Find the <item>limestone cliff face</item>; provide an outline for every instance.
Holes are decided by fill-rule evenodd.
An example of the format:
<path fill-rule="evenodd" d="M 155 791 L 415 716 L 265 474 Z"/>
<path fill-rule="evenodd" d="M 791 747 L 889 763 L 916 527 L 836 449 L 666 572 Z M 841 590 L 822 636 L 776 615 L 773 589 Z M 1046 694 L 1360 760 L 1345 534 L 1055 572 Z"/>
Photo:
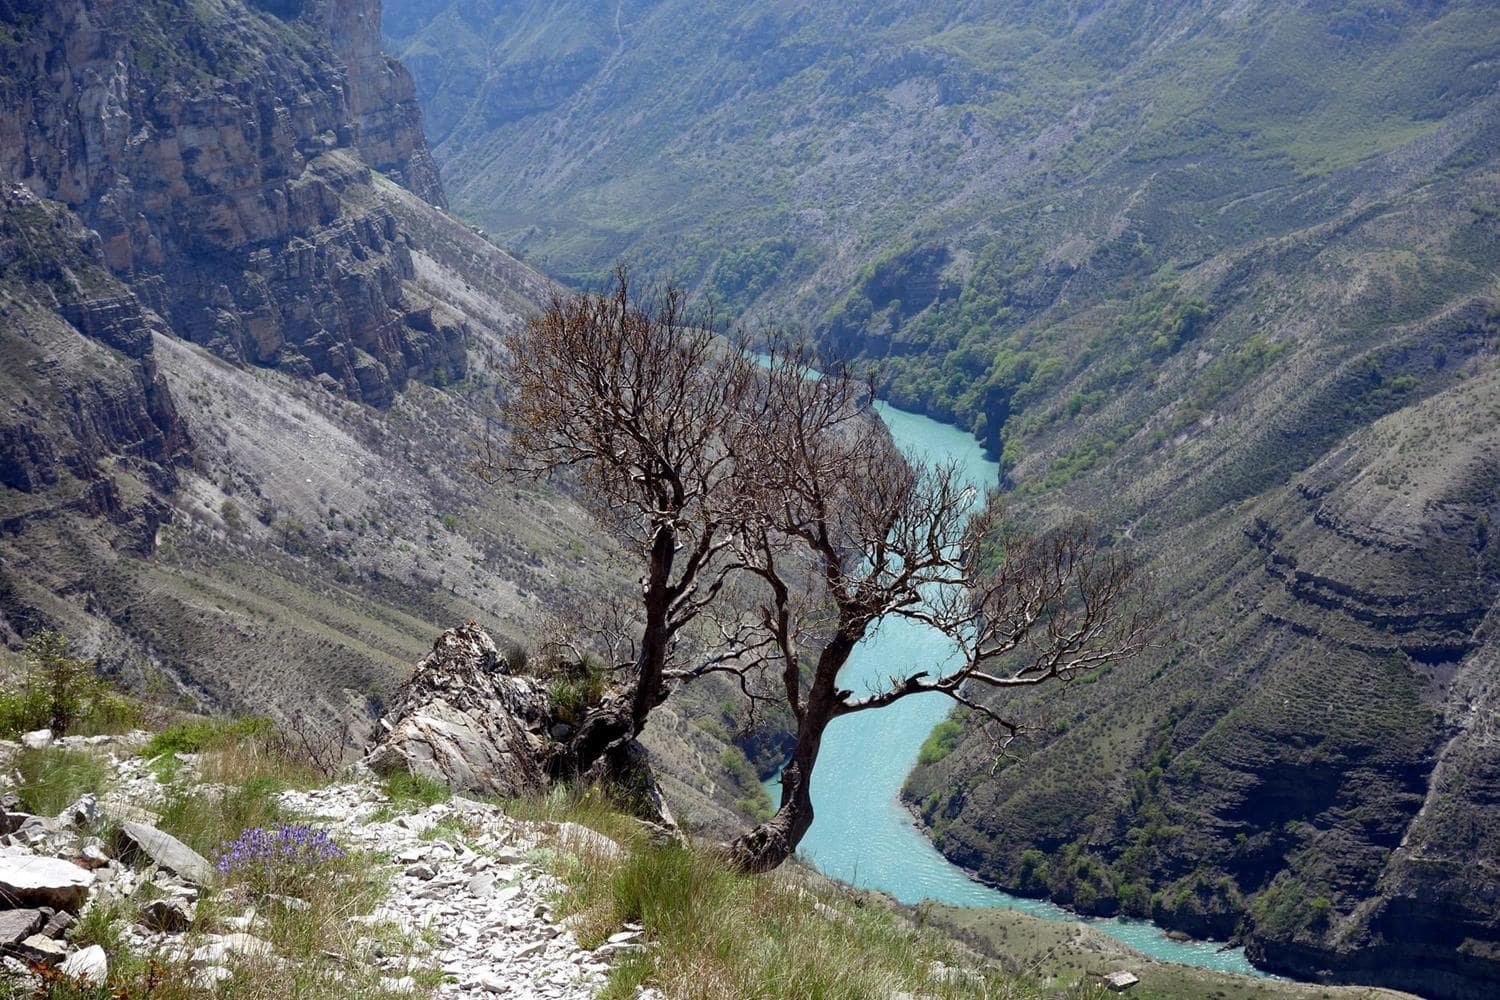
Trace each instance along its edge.
<path fill-rule="evenodd" d="M 411 378 L 458 377 L 465 371 L 464 330 L 413 318 L 402 284 L 414 278 L 411 256 L 393 216 L 374 198 L 369 163 L 410 184 L 427 201 L 442 201 L 405 72 L 378 52 L 378 1 L 309 3 L 266 10 L 234 3 L 191 18 L 174 15 L 172 4 L 64 0 L 28 6 L 20 41 L 3 49 L 4 100 L 0 102 L 0 174 L 74 210 L 101 238 L 105 263 L 179 335 L 229 359 L 316 377 L 348 397 L 384 406 Z"/>
<path fill-rule="evenodd" d="M 5 379 L 0 380 L 0 488 L 0 537 L 20 535 L 71 518 L 92 519 L 106 526 L 103 532 L 114 546 L 147 553 L 154 547 L 157 528 L 171 517 L 169 507 L 154 494 L 176 490 L 179 466 L 190 460 L 191 441 L 153 351 L 153 335 L 163 329 L 160 320 L 143 307 L 132 292 L 106 272 L 100 240 L 58 205 L 44 201 L 22 187 L 0 190 L 0 324 L 4 330 Z"/>
<path fill-rule="evenodd" d="M 462 470 L 488 398 L 477 381 L 465 393 L 440 391 L 495 354 L 495 334 L 516 324 L 546 295 L 548 283 L 447 215 L 404 70 L 379 51 L 376 0 L 0 0 L 0 642 L 13 648 L 40 628 L 63 629 L 87 655 L 100 654 L 127 680 L 167 679 L 202 707 L 271 712 L 293 704 L 317 717 L 347 719 L 388 693 L 440 622 L 481 617 L 526 620 L 521 597 L 543 587 L 546 562 L 526 547 L 577 530 L 569 505 L 537 507 L 518 492 L 500 505 Z"/>
<path fill-rule="evenodd" d="M 356 144 L 365 161 L 434 205 L 447 206 L 436 164 L 428 149 L 413 81 L 406 68 L 380 50 L 381 0 L 327 0 L 325 19 L 332 46 L 347 72 L 349 109 L 356 126 Z"/>

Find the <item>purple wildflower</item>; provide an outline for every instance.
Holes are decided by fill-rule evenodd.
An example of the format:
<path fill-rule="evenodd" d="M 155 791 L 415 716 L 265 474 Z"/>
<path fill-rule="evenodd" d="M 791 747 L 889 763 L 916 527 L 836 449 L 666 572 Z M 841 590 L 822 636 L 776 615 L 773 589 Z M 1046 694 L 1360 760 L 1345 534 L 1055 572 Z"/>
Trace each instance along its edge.
<path fill-rule="evenodd" d="M 345 854 L 325 832 L 306 825 L 282 823 L 271 829 L 260 827 L 245 829 L 237 839 L 224 845 L 217 854 L 216 867 L 221 874 L 267 874 L 272 870 L 288 873 L 315 867 L 321 863 L 341 859 Z"/>

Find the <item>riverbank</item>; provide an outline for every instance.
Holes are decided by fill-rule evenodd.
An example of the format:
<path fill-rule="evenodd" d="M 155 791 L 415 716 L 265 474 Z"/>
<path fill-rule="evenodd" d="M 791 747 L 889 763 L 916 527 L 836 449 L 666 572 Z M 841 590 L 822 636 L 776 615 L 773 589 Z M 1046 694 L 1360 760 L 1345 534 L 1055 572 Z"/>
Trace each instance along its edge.
<path fill-rule="evenodd" d="M 1056 985 L 1089 980 L 1101 973 L 1118 969 L 1127 970 L 1141 979 L 1134 993 L 1164 1000 L 1212 997 L 1216 1000 L 1420 1000 L 1410 994 L 1369 987 L 1312 984 L 1263 976 L 1254 977 L 1156 960 L 1120 943 L 1117 938 L 1084 921 L 1063 922 L 1040 919 L 1018 911 L 999 908 L 968 908 L 929 903 L 911 907 L 918 922 L 953 937 L 1016 973 L 1027 973 L 1039 984 Z"/>
<path fill-rule="evenodd" d="M 878 890 L 907 905 L 929 900 L 961 907 L 997 907 L 1068 925 L 1083 919 L 1051 902 L 1016 897 L 977 881 L 942 855 L 913 820 L 899 794 L 926 738 L 949 714 L 953 703 L 938 693 L 906 698 L 888 708 L 836 719 L 825 737 L 812 789 L 817 818 L 800 846 L 800 855 L 825 875 L 859 888 Z M 948 639 L 931 629 L 906 620 L 888 621 L 856 649 L 841 680 L 853 690 L 874 690 L 893 673 L 917 665 L 936 671 L 956 652 Z M 965 482 L 981 492 L 998 482 L 999 466 L 987 459 L 975 438 L 961 430 L 877 401 L 876 410 L 903 451 L 927 461 L 956 461 Z M 1223 950 L 1220 942 L 1176 941 L 1150 922 L 1092 918 L 1091 926 L 1150 958 L 1245 976 L 1262 976 L 1239 948 Z M 779 800 L 779 787 L 774 777 L 764 784 L 773 802 Z"/>
<path fill-rule="evenodd" d="M 981 907 L 958 906 L 953 909 L 971 910 L 1005 909 L 1023 913 L 1023 908 L 1010 905 L 1010 901 L 1024 901 L 1035 905 L 1027 917 L 1060 924 L 1075 923 L 1122 944 L 1129 953 L 1145 957 L 1150 961 L 1202 969 L 1233 977 L 1290 981 L 1255 967 L 1239 944 L 1208 938 L 1196 938 L 1183 932 L 1165 928 L 1149 920 L 1125 917 L 1084 914 L 1042 897 L 1019 895 L 986 879 L 975 870 L 946 858 L 934 843 L 933 849 L 951 865 L 974 883 L 1005 901 Z M 915 805 L 902 798 L 902 803 L 916 833 L 931 843 Z"/>

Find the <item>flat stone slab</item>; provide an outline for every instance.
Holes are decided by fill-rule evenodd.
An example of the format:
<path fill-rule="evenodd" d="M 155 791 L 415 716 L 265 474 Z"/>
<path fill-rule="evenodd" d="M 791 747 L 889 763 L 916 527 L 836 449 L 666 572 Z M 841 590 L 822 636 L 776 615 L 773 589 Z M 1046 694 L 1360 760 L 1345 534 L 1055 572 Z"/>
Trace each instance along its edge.
<path fill-rule="evenodd" d="M 94 881 L 93 873 L 67 861 L 31 855 L 0 856 L 0 905 L 9 908 L 50 906 L 59 909 L 75 911 L 83 904 Z"/>
<path fill-rule="evenodd" d="M 46 916 L 39 909 L 15 909 L 0 911 L 0 947 L 16 944 L 39 930 L 46 921 Z"/>
<path fill-rule="evenodd" d="M 200 883 L 212 880 L 215 870 L 208 861 L 190 847 L 168 834 L 147 824 L 126 820 L 119 827 L 127 849 L 134 849 L 161 868 L 189 880 Z"/>

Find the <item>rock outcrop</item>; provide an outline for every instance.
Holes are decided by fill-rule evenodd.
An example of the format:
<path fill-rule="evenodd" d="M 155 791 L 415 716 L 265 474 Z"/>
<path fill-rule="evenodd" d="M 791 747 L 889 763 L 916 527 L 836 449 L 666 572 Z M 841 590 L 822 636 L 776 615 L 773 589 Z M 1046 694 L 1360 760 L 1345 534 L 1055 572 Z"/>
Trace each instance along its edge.
<path fill-rule="evenodd" d="M 65 860 L 35 856 L 28 853 L 0 855 L 0 904 L 7 908 L 51 907 L 57 909 L 76 911 L 86 898 L 94 879 L 90 872 Z"/>
<path fill-rule="evenodd" d="M 379 728 L 367 762 L 376 773 L 406 772 L 431 778 L 457 791 L 512 796 L 534 793 L 547 787 L 552 744 L 549 736 L 550 704 L 547 691 L 533 678 L 514 676 L 489 635 L 471 623 L 443 633 L 400 690 Z"/>
<path fill-rule="evenodd" d="M 177 19 L 148 6 L 64 0 L 37 14 L 17 45 L 0 49 L 0 71 L 10 83 L 0 110 L 0 175 L 71 208 L 98 234 L 105 264 L 180 335 L 233 361 L 275 367 L 306 377 L 325 375 L 344 395 L 380 405 L 388 405 L 409 379 L 461 378 L 466 370 L 465 331 L 457 326 L 435 323 L 403 290 L 414 275 L 408 242 L 374 193 L 370 165 L 409 182 L 428 202 L 443 202 L 405 71 L 378 51 L 379 0 L 330 0 L 309 4 L 292 20 L 237 3 Z"/>
<path fill-rule="evenodd" d="M 436 163 L 429 152 L 412 78 L 404 66 L 381 50 L 381 0 L 327 0 L 325 19 L 333 48 L 347 72 L 349 110 L 356 128 L 355 143 L 366 163 L 434 205 L 444 208 L 447 204 Z"/>
<path fill-rule="evenodd" d="M 146 823 L 125 820 L 120 826 L 121 857 L 127 859 L 140 857 L 164 870 L 193 882 L 205 882 L 213 877 L 213 866 L 198 853 L 176 838 Z"/>

